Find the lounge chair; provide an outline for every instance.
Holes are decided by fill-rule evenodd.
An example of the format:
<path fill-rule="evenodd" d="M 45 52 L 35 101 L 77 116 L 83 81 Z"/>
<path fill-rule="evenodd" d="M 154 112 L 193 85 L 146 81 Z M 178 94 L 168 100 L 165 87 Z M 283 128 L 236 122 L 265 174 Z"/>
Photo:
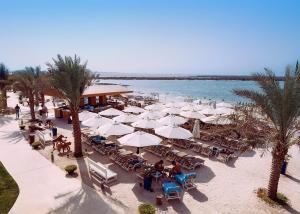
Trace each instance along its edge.
<path fill-rule="evenodd" d="M 181 200 L 181 193 L 182 191 L 180 187 L 175 184 L 177 183 L 171 182 L 163 182 L 162 184 L 163 194 L 164 192 L 164 197 L 165 197 L 167 201 L 173 199 L 177 199 Z"/>
<path fill-rule="evenodd" d="M 195 186 L 194 182 L 195 178 L 196 178 L 196 173 L 194 172 L 190 172 L 192 173 L 186 173 L 188 174 L 183 173 L 175 175 L 175 180 L 181 185 L 184 190 L 189 190 L 197 187 Z"/>
<path fill-rule="evenodd" d="M 116 180 L 117 180 L 117 173 L 116 173 L 109 169 L 105 167 L 105 166 L 98 162 L 96 162 L 88 158 L 87 159 L 88 163 L 88 167 L 89 171 L 91 174 L 92 175 L 101 181 L 107 184 L 112 182 Z"/>
<path fill-rule="evenodd" d="M 46 131 L 36 131 L 36 135 L 44 146 L 46 144 L 52 142 L 53 139 L 51 135 L 50 131 L 44 130 Z"/>

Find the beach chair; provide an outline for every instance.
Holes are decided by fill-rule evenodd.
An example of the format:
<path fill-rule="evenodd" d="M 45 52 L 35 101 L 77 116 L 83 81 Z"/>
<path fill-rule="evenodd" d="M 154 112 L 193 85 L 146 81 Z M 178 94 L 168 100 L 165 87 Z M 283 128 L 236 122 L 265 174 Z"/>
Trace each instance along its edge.
<path fill-rule="evenodd" d="M 181 185 L 183 189 L 187 191 L 191 189 L 196 188 L 196 184 L 195 186 L 194 181 L 196 177 L 196 172 L 193 172 L 189 173 L 183 173 L 175 175 L 175 180 Z"/>
<path fill-rule="evenodd" d="M 51 143 L 53 139 L 51 135 L 50 131 L 44 130 L 46 131 L 36 131 L 36 135 L 41 142 L 43 146 L 48 143 Z"/>
<path fill-rule="evenodd" d="M 90 171 L 91 175 L 103 182 L 107 184 L 117 180 L 117 173 L 113 172 L 113 171 L 107 168 L 103 165 L 101 163 L 97 162 L 94 161 L 89 158 L 87 158 L 89 173 Z"/>
<path fill-rule="evenodd" d="M 181 195 L 182 191 L 180 187 L 175 184 L 177 183 L 171 182 L 163 182 L 162 185 L 162 187 L 165 199 L 168 201 L 168 200 L 177 199 L 181 200 Z"/>

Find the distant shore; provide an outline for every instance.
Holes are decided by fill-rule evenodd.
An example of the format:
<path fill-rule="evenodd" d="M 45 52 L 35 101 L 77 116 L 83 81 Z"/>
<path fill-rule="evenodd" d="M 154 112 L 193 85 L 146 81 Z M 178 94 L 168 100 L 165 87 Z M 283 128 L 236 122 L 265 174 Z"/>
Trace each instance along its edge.
<path fill-rule="evenodd" d="M 254 81 L 256 78 L 252 76 L 209 76 L 203 75 L 205 76 L 165 76 L 167 77 L 161 76 L 97 76 L 96 79 L 103 79 L 124 80 L 231 80 L 250 81 Z M 284 77 L 276 77 L 277 80 L 282 81 L 284 80 Z"/>

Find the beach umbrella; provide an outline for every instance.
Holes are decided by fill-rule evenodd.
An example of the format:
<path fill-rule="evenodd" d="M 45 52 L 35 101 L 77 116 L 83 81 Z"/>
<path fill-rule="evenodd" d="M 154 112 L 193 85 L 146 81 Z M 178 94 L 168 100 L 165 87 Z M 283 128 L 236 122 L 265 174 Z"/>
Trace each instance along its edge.
<path fill-rule="evenodd" d="M 129 134 L 126 135 L 118 139 L 117 139 L 122 145 L 138 147 L 145 147 L 154 145 L 158 145 L 162 140 L 162 139 L 152 134 L 147 133 L 142 131 L 139 131 Z"/>
<path fill-rule="evenodd" d="M 79 121 L 83 121 L 93 117 L 95 117 L 99 114 L 87 111 L 83 111 L 79 113 Z"/>
<path fill-rule="evenodd" d="M 145 107 L 146 110 L 160 110 L 164 107 L 160 104 L 156 103 L 157 104 L 153 104 L 146 106 Z"/>
<path fill-rule="evenodd" d="M 98 128 L 99 133 L 105 136 L 118 136 L 128 134 L 133 132 L 134 130 L 135 129 L 131 127 L 120 123 L 118 123 L 115 121 L 112 123 L 103 125 Z"/>
<path fill-rule="evenodd" d="M 186 102 L 170 102 L 168 103 L 167 104 L 166 102 L 165 107 L 172 108 L 181 108 L 187 104 Z"/>
<path fill-rule="evenodd" d="M 159 127 L 160 127 L 163 125 L 156 120 L 152 120 L 148 118 L 146 119 L 142 119 L 135 122 L 131 124 L 134 127 L 146 129 L 153 129 Z"/>
<path fill-rule="evenodd" d="M 94 116 L 96 117 L 92 117 L 81 122 L 83 123 L 80 123 L 84 126 L 90 127 L 97 128 L 102 125 L 107 124 L 112 124 L 113 122 L 114 121 L 108 118 L 103 117 L 99 115 Z"/>
<path fill-rule="evenodd" d="M 207 115 L 214 115 L 215 113 L 215 109 L 213 107 L 209 106 L 205 107 L 203 110 L 202 109 L 199 113 Z"/>
<path fill-rule="evenodd" d="M 189 104 L 184 106 L 179 110 L 184 111 L 191 111 L 195 110 L 195 107 L 196 105 Z"/>
<path fill-rule="evenodd" d="M 113 120 L 120 123 L 132 123 L 138 120 L 139 118 L 135 115 L 128 113 L 124 113 L 124 114 L 114 117 Z"/>
<path fill-rule="evenodd" d="M 219 107 L 221 108 L 216 108 L 214 111 L 215 114 L 233 114 L 235 111 L 231 108 Z"/>
<path fill-rule="evenodd" d="M 214 115 L 212 116 L 211 116 L 201 119 L 201 121 L 203 121 L 205 123 L 217 125 L 228 125 L 234 123 L 231 120 L 225 117 Z"/>
<path fill-rule="evenodd" d="M 135 106 L 130 106 L 128 107 L 123 110 L 124 112 L 137 114 L 145 112 L 146 111 L 142 108 Z"/>
<path fill-rule="evenodd" d="M 159 118 L 159 123 L 163 124 L 164 125 L 180 125 L 185 123 L 188 121 L 184 118 L 179 116 L 171 115 L 167 115 L 169 116 L 164 117 L 160 119 Z"/>
<path fill-rule="evenodd" d="M 137 116 L 140 118 L 143 119 L 149 118 L 150 119 L 158 119 L 163 117 L 167 114 L 166 113 L 157 111 L 145 111 L 145 112 Z"/>
<path fill-rule="evenodd" d="M 155 129 L 155 133 L 163 137 L 173 139 L 187 139 L 192 137 L 193 136 L 191 132 L 189 130 L 173 125 L 171 126 L 163 126 Z"/>
<path fill-rule="evenodd" d="M 229 108 L 233 108 L 235 107 L 231 104 L 226 102 L 219 102 L 221 103 L 217 103 L 216 106 L 218 108 L 222 107 Z"/>
<path fill-rule="evenodd" d="M 201 119 L 205 117 L 206 117 L 206 116 L 202 114 L 197 111 L 193 110 L 194 111 L 183 111 L 179 114 L 182 116 L 187 118 L 196 119 Z"/>
<path fill-rule="evenodd" d="M 199 120 L 196 120 L 194 125 L 192 133 L 194 137 L 194 138 L 199 139 L 200 139 L 200 124 Z"/>
<path fill-rule="evenodd" d="M 98 113 L 99 115 L 104 116 L 118 116 L 124 114 L 122 111 L 112 108 L 108 108 L 110 109 L 107 109 Z"/>
<path fill-rule="evenodd" d="M 174 107 L 169 107 L 171 108 L 166 108 L 162 110 L 162 112 L 170 114 L 179 114 L 180 112 L 180 110 L 179 109 Z"/>

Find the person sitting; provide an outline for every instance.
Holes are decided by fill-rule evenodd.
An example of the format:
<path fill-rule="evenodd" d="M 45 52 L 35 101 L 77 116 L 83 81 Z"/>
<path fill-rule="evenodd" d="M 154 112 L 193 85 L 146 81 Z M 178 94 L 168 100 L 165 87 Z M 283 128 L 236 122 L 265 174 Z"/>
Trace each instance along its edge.
<path fill-rule="evenodd" d="M 174 177 L 175 175 L 180 174 L 182 173 L 180 164 L 175 161 L 172 161 L 173 168 L 171 170 L 169 175 L 171 176 L 169 177 Z"/>
<path fill-rule="evenodd" d="M 163 160 L 159 160 L 161 161 L 156 162 L 154 166 L 155 170 L 161 173 L 162 173 L 164 169 L 163 162 L 164 164 Z"/>

